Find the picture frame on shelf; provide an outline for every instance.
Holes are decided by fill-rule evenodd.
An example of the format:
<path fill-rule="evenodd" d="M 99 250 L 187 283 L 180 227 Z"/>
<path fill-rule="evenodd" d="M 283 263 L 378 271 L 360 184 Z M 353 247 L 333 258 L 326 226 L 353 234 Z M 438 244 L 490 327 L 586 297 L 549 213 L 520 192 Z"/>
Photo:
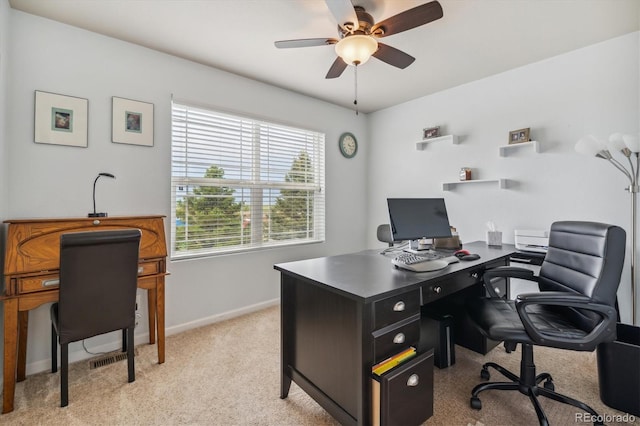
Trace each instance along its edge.
<path fill-rule="evenodd" d="M 154 104 L 117 97 L 112 97 L 112 143 L 118 143 L 152 147 L 154 144 Z"/>
<path fill-rule="evenodd" d="M 88 144 L 88 99 L 81 98 L 40 91 L 35 91 L 34 138 L 35 143 L 81 147 L 86 148 Z"/>
<path fill-rule="evenodd" d="M 439 125 L 434 127 L 424 128 L 423 131 L 423 139 L 429 139 L 436 138 L 440 136 L 440 129 Z"/>
<path fill-rule="evenodd" d="M 509 132 L 509 144 L 515 144 L 519 143 L 528 142 L 530 138 L 530 128 L 524 128 L 522 129 L 515 130 Z"/>

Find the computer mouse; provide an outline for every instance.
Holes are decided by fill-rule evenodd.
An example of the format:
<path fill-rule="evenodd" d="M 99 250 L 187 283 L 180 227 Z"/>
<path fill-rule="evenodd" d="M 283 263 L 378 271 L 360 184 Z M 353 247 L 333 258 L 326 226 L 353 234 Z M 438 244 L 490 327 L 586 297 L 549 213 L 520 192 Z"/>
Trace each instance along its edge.
<path fill-rule="evenodd" d="M 455 256 L 460 257 L 464 255 L 468 255 L 472 254 L 467 250 L 465 249 L 461 249 L 454 252 L 454 254 Z"/>
<path fill-rule="evenodd" d="M 474 253 L 470 254 L 458 256 L 457 257 L 461 260 L 466 261 L 470 261 L 479 259 L 481 257 L 477 254 Z"/>

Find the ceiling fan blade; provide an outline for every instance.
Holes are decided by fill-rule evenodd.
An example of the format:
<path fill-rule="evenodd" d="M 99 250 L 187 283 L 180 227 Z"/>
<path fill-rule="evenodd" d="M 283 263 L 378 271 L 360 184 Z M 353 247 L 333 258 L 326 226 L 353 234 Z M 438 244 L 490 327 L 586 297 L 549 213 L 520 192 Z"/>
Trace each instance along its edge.
<path fill-rule="evenodd" d="M 274 43 L 277 48 L 291 48 L 308 47 L 329 45 L 337 43 L 338 41 L 337 39 L 329 38 L 312 38 L 310 39 L 301 39 L 287 40 L 277 41 Z"/>
<path fill-rule="evenodd" d="M 432 1 L 430 2 L 407 10 L 384 20 L 378 23 L 373 26 L 371 32 L 374 33 L 379 29 L 383 29 L 383 33 L 378 36 L 383 37 L 402 32 L 428 23 L 434 21 L 443 17 L 443 11 L 439 1 Z"/>
<path fill-rule="evenodd" d="M 415 60 L 415 58 L 408 54 L 402 51 L 385 44 L 378 42 L 378 50 L 372 55 L 382 61 L 399 68 L 403 69 L 407 67 L 412 64 Z"/>
<path fill-rule="evenodd" d="M 346 68 L 347 64 L 339 57 L 338 56 L 330 68 L 325 78 L 327 79 L 331 79 L 339 77 L 343 72 Z"/>
<path fill-rule="evenodd" d="M 339 26 L 348 32 L 352 32 L 359 27 L 359 21 L 354 8 L 350 0 L 325 0 L 327 6 L 335 18 Z"/>

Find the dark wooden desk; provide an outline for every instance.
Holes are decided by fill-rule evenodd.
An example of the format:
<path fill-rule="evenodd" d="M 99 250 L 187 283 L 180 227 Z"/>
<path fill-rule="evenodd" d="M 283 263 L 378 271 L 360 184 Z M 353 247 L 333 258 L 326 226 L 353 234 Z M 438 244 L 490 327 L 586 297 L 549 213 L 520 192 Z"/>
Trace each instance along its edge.
<path fill-rule="evenodd" d="M 158 343 L 158 363 L 165 363 L 165 338 L 164 291 L 167 253 L 163 220 L 163 216 L 137 216 L 133 217 L 35 219 L 6 220 L 8 226 L 4 270 L 4 293 L 0 298 L 4 303 L 3 413 L 13 412 L 16 377 L 21 382 L 26 378 L 26 354 L 29 310 L 46 303 L 56 302 L 59 298 L 58 283 L 60 234 L 71 232 L 138 228 L 143 232 L 140 243 L 138 288 L 147 289 L 149 331 L 151 344 Z"/>
<path fill-rule="evenodd" d="M 417 273 L 396 269 L 390 264 L 391 257 L 380 255 L 378 250 L 278 264 L 273 267 L 281 273 L 281 398 L 287 398 L 292 380 L 342 424 L 371 424 L 371 367 L 385 354 L 380 352 L 380 330 L 394 328 L 394 321 L 407 329 L 407 335 L 415 335 L 415 327 L 420 327 L 420 307 L 450 296 L 470 290 L 478 295 L 485 294 L 479 279 L 486 268 L 507 265 L 509 257 L 516 249 L 509 244 L 499 248 L 487 247 L 484 242 L 464 244 L 464 248 L 482 256 L 479 260 L 452 264 L 440 271 Z M 402 309 L 394 312 L 399 303 Z M 477 350 L 484 351 L 491 349 L 484 347 Z"/>

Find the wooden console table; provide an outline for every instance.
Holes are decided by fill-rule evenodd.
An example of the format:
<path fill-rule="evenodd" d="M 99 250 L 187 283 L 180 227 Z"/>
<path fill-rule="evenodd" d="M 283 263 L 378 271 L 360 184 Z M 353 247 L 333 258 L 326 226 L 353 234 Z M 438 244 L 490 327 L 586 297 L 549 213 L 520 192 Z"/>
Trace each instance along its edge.
<path fill-rule="evenodd" d="M 154 344 L 157 336 L 158 363 L 165 363 L 165 336 L 164 293 L 167 253 L 164 229 L 163 216 L 133 216 L 127 217 L 36 219 L 7 220 L 3 223 L 8 223 L 4 271 L 4 292 L 0 299 L 4 304 L 3 414 L 13 411 L 16 380 L 23 381 L 26 376 L 26 353 L 29 311 L 43 304 L 55 302 L 59 299 L 59 259 L 60 235 L 64 233 L 103 230 L 128 229 L 140 229 L 142 233 L 139 256 L 138 287 L 147 291 L 150 344 Z"/>

